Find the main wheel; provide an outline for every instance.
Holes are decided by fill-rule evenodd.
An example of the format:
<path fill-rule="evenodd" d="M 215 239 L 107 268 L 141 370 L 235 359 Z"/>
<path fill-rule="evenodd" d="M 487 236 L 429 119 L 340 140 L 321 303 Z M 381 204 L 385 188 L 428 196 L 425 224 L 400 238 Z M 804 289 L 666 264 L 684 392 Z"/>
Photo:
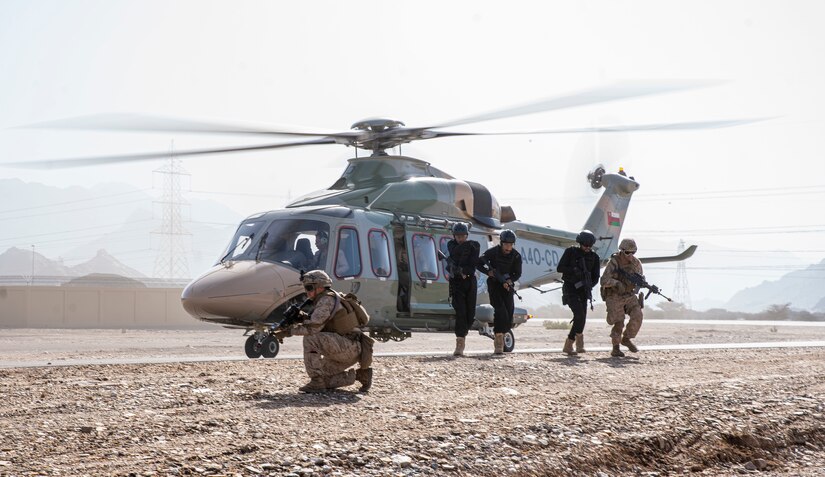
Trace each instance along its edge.
<path fill-rule="evenodd" d="M 255 333 L 254 335 L 249 336 L 245 343 L 245 352 L 248 358 L 255 359 L 261 357 L 263 351 L 263 347 L 262 343 L 259 343 L 257 339 Z"/>
<path fill-rule="evenodd" d="M 274 358 L 278 355 L 280 345 L 277 339 L 270 335 L 262 341 L 262 356 L 265 358 Z"/>
<path fill-rule="evenodd" d="M 504 334 L 504 343 L 503 352 L 513 352 L 515 345 L 515 338 L 512 330 Z"/>

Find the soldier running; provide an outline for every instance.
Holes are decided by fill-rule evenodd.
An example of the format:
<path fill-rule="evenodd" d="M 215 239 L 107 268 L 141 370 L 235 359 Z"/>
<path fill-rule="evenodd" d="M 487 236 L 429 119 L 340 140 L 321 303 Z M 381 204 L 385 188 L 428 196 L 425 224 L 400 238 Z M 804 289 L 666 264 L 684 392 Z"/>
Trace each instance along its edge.
<path fill-rule="evenodd" d="M 478 241 L 468 240 L 469 229 L 467 225 L 459 222 L 453 225 L 452 230 L 454 238 L 447 243 L 447 248 L 449 253 L 448 268 L 451 302 L 456 314 L 455 330 L 456 344 L 453 356 L 464 356 L 466 337 L 475 318 L 475 312 L 477 297 L 477 281 L 475 271 L 479 258 L 480 245 Z"/>
<path fill-rule="evenodd" d="M 636 287 L 625 274 L 619 273 L 619 268 L 630 274 L 637 273 L 643 276 L 643 271 L 641 263 L 634 255 L 638 249 L 633 239 L 627 238 L 620 242 L 619 251 L 612 255 L 601 277 L 601 296 L 606 303 L 607 313 L 607 323 L 612 325 L 611 336 L 613 346 L 611 356 L 616 357 L 622 357 L 626 355 L 620 350 L 620 344 L 626 346 L 630 352 L 637 353 L 638 349 L 631 340 L 635 338 L 642 324 L 643 315 L 639 299 L 635 293 Z M 630 317 L 625 328 L 625 313 Z"/>
<path fill-rule="evenodd" d="M 599 281 L 599 273 L 600 263 L 599 256 L 591 250 L 596 241 L 595 235 L 588 230 L 583 230 L 576 236 L 576 242 L 580 245 L 568 247 L 562 255 L 557 267 L 557 271 L 562 274 L 563 283 L 562 292 L 562 302 L 569 307 L 573 314 L 572 325 L 562 351 L 568 355 L 574 355 L 585 352 L 583 336 L 586 320 L 588 299 L 592 308 L 592 289 Z M 572 349 L 575 342 L 575 351 Z"/>
<path fill-rule="evenodd" d="M 516 237 L 515 232 L 505 228 L 500 234 L 500 244 L 485 251 L 480 260 L 477 269 L 482 273 L 488 276 L 487 286 L 491 304 L 495 310 L 494 319 L 494 355 L 502 355 L 504 346 L 504 335 L 512 329 L 514 308 L 514 284 L 522 275 L 522 257 L 514 248 Z"/>

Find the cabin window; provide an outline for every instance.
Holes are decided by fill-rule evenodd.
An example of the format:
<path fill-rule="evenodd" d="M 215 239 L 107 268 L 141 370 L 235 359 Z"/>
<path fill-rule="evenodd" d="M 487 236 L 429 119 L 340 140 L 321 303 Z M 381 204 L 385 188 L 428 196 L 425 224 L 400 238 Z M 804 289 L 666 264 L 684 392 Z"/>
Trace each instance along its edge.
<path fill-rule="evenodd" d="M 424 280 L 433 280 L 437 279 L 439 275 L 436 254 L 435 243 L 432 236 L 423 234 L 413 234 L 412 239 L 414 263 L 416 273 L 419 279 Z"/>
<path fill-rule="evenodd" d="M 378 277 L 388 277 L 391 272 L 391 266 L 389 246 L 389 241 L 387 236 L 382 230 L 374 229 L 368 233 L 368 239 L 371 265 L 374 275 Z"/>
<path fill-rule="evenodd" d="M 356 229 L 349 227 L 343 227 L 339 230 L 335 266 L 335 275 L 339 278 L 354 277 L 361 275 L 361 262 L 358 233 Z"/>
<path fill-rule="evenodd" d="M 254 258 L 254 250 L 256 249 L 262 235 L 261 231 L 267 220 L 256 219 L 241 223 L 229 244 L 221 256 L 219 262 L 226 260 L 240 260 Z"/>
<path fill-rule="evenodd" d="M 439 249 L 445 256 L 449 257 L 448 243 L 451 238 L 447 236 L 442 236 L 439 241 Z M 447 275 L 447 265 L 446 260 L 439 260 L 440 262 L 442 274 L 446 277 Z"/>

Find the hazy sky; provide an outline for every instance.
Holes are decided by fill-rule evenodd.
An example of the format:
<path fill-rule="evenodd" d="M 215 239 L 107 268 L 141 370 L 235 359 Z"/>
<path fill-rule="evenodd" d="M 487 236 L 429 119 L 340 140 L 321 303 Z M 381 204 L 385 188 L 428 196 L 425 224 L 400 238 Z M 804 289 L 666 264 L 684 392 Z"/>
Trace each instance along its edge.
<path fill-rule="evenodd" d="M 408 126 L 423 125 L 625 80 L 711 79 L 725 81 L 720 86 L 466 126 L 462 130 L 523 130 L 585 126 L 767 117 L 776 119 L 734 128 L 688 132 L 438 139 L 405 146 L 402 153 L 419 157 L 460 178 L 484 183 L 505 204 L 511 204 L 521 220 L 572 229 L 579 228 L 593 199 L 579 180 L 596 160 L 625 168 L 641 183 L 626 222 L 626 235 L 635 236 L 653 254 L 673 253 L 679 240 L 717 244 L 720 264 L 726 253 L 749 253 L 756 267 L 778 250 L 788 250 L 809 264 L 825 258 L 825 162 L 823 156 L 825 85 L 825 3 L 818 1 L 551 1 L 506 3 L 481 1 L 358 2 L 52 1 L 0 1 L 0 162 L 168 150 L 232 144 L 255 144 L 257 138 L 16 129 L 21 125 L 88 114 L 124 112 L 271 123 L 340 130 L 365 117 L 386 116 L 404 121 Z M 183 165 L 191 175 L 192 197 L 218 199 L 242 214 L 280 207 L 289 198 L 332 184 L 354 151 L 337 145 L 297 149 L 186 159 Z M 0 168 L 0 176 L 63 186 L 115 181 L 150 188 L 160 161 L 136 164 L 46 171 Z M 729 273 L 740 284 L 755 284 L 786 272 L 782 263 L 750 270 L 712 270 L 707 273 Z"/>

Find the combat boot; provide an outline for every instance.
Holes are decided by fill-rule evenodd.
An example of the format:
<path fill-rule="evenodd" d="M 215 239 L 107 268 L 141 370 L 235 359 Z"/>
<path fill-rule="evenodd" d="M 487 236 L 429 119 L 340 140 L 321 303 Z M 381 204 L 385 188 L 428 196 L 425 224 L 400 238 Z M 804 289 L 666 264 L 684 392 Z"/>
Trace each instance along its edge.
<path fill-rule="evenodd" d="M 637 346 L 626 336 L 622 338 L 621 344 L 627 347 L 630 352 L 637 353 L 638 351 Z"/>
<path fill-rule="evenodd" d="M 503 355 L 504 351 L 504 333 L 495 333 L 494 344 L 494 355 Z"/>
<path fill-rule="evenodd" d="M 325 381 L 322 377 L 312 377 L 310 382 L 303 386 L 299 388 L 299 391 L 306 393 L 315 393 L 326 392 L 327 388 Z"/>
<path fill-rule="evenodd" d="M 586 351 L 584 347 L 583 340 L 583 335 L 583 333 L 576 334 L 575 340 L 576 350 L 577 353 L 585 353 Z"/>
<path fill-rule="evenodd" d="M 366 392 L 370 389 L 372 382 L 373 372 L 373 368 L 366 368 L 364 369 L 358 369 L 356 372 L 356 379 L 361 385 L 359 392 Z"/>
<path fill-rule="evenodd" d="M 568 338 L 566 338 L 564 346 L 562 351 L 569 356 L 574 356 L 577 354 L 573 349 L 574 340 L 572 340 Z"/>
<path fill-rule="evenodd" d="M 613 345 L 612 351 L 611 352 L 611 356 L 614 357 L 623 357 L 626 355 L 620 350 L 619 345 Z"/>
<path fill-rule="evenodd" d="M 331 389 L 349 386 L 355 383 L 356 379 L 356 372 L 353 368 L 349 370 L 334 375 L 327 378 L 327 387 Z"/>
<path fill-rule="evenodd" d="M 454 351 L 453 356 L 462 356 L 464 355 L 465 343 L 465 337 L 457 337 L 456 340 L 456 346 Z"/>

